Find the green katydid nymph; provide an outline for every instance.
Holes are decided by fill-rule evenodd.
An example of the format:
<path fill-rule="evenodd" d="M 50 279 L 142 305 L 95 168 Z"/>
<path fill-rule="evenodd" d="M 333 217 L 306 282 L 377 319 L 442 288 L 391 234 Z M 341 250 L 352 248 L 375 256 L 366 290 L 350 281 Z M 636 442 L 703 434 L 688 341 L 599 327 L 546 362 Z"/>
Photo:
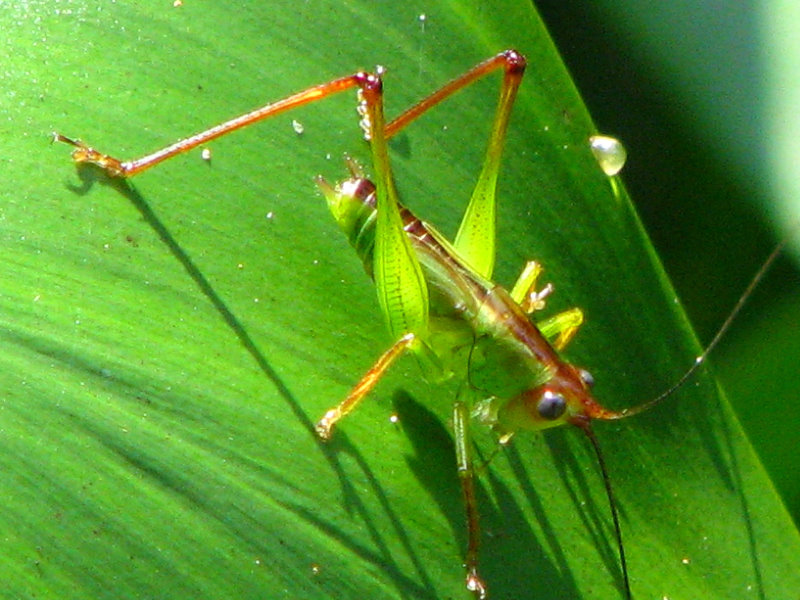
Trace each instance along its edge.
<path fill-rule="evenodd" d="M 346 90 L 358 90 L 361 126 L 371 147 L 373 179 L 368 179 L 355 162 L 349 161 L 350 177 L 334 186 L 317 178 L 331 213 L 375 281 L 380 308 L 394 342 L 378 359 L 343 401 L 326 412 L 315 427 L 321 440 L 329 440 L 342 418 L 352 412 L 399 357 L 410 352 L 416 356 L 425 374 L 434 379 L 457 377 L 470 382 L 480 378 L 480 385 L 467 385 L 452 406 L 457 468 L 463 492 L 467 522 L 466 585 L 479 599 L 487 596 L 487 585 L 479 571 L 479 510 L 477 505 L 470 421 L 474 419 L 496 431 L 501 443 L 508 443 L 517 431 L 545 429 L 568 424 L 583 430 L 594 449 L 605 486 L 620 563 L 622 596 L 632 598 L 618 512 L 604 460 L 591 427 L 591 421 L 621 419 L 652 407 L 681 385 L 701 364 L 733 317 L 729 317 L 716 337 L 676 385 L 655 399 L 627 410 L 615 411 L 604 408 L 592 396 L 593 376 L 563 359 L 560 354 L 584 320 L 582 312 L 575 308 L 537 322 L 530 316 L 543 307 L 551 286 L 536 287 L 542 266 L 531 260 L 510 292 L 492 281 L 495 258 L 495 190 L 509 118 L 526 66 L 526 57 L 511 49 L 480 63 L 392 120 L 385 122 L 381 73 L 359 72 L 309 88 L 187 138 L 139 159 L 124 162 L 57 133 L 55 139 L 74 145 L 73 160 L 98 166 L 112 177 L 131 177 L 169 158 L 242 127 Z M 433 106 L 482 77 L 499 70 L 504 74 L 482 170 L 455 239 L 451 242 L 400 204 L 392 176 L 386 141 Z M 624 162 L 624 150 L 615 139 L 597 135 L 587 142 L 606 174 L 615 175 Z M 778 251 L 758 273 L 747 295 Z M 500 372 L 502 377 L 487 377 L 480 374 Z"/>

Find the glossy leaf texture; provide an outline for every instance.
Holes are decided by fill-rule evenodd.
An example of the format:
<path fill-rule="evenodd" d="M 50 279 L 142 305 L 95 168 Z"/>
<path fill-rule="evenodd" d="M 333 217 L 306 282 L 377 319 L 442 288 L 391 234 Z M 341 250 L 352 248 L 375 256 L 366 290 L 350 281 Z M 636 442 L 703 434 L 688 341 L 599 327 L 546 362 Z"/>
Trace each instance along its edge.
<path fill-rule="evenodd" d="M 424 384 L 413 361 L 403 362 L 325 446 L 314 437 L 313 422 L 342 396 L 389 343 L 372 286 L 329 215 L 312 177 L 343 177 L 345 153 L 368 160 L 350 95 L 311 106 L 212 143 L 210 161 L 193 152 L 138 177 L 128 186 L 71 167 L 66 146 L 48 146 L 49 131 L 80 137 L 102 150 L 132 158 L 243 111 L 355 69 L 384 65 L 389 117 L 475 63 L 509 46 L 527 54 L 530 66 L 512 118 L 500 182 L 497 281 L 511 284 L 527 258 L 540 259 L 556 289 L 549 310 L 581 306 L 588 319 L 567 356 L 595 374 L 598 398 L 617 409 L 658 394 L 688 366 L 698 349 L 624 191 L 611 186 L 589 151 L 592 124 L 535 13 L 527 2 L 373 2 L 173 3 L 93 2 L 5 4 L 0 11 L 4 40 L 2 152 L 0 335 L 0 496 L 0 572 L 10 598 L 463 598 L 463 516 L 447 415 L 457 387 Z M 628 421 L 596 426 L 617 493 L 635 597 L 782 598 L 798 588 L 799 538 L 713 380 L 706 374 L 658 409 Z M 519 438 L 481 474 L 484 573 L 494 598 L 621 597 L 619 571 L 606 502 L 590 448 L 575 430 Z M 399 190 L 406 205 L 453 236 L 480 167 L 499 83 L 494 79 L 477 84 L 398 134 L 389 147 Z M 484 457 L 494 448 L 489 434 L 479 440 Z"/>

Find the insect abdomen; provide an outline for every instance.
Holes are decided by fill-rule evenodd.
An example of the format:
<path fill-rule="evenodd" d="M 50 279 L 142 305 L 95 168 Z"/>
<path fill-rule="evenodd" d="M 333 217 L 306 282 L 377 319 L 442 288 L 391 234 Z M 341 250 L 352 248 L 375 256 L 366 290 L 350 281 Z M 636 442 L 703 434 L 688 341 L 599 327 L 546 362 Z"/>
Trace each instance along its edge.
<path fill-rule="evenodd" d="M 411 240 L 413 247 L 422 266 L 431 297 L 431 313 L 446 316 L 455 316 L 468 320 L 475 319 L 479 305 L 493 285 L 489 282 L 485 282 L 455 256 L 455 250 L 436 232 L 405 207 L 399 206 L 404 230 Z M 377 209 L 374 184 L 364 177 L 355 176 L 331 188 L 326 182 L 320 182 L 321 188 L 326 197 L 330 211 L 362 261 L 367 273 L 372 277 Z"/>

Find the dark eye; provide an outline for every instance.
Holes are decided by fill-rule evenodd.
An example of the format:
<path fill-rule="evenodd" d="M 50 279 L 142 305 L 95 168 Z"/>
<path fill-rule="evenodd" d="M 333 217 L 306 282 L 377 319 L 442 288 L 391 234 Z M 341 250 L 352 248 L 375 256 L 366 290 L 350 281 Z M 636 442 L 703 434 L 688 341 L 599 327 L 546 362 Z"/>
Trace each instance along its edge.
<path fill-rule="evenodd" d="M 538 412 L 541 417 L 547 420 L 555 420 L 562 416 L 566 409 L 566 401 L 562 395 L 548 390 L 544 392 L 538 404 L 537 409 Z"/>
<path fill-rule="evenodd" d="M 580 369 L 579 374 L 581 379 L 586 386 L 590 388 L 594 386 L 595 380 L 592 374 L 588 371 L 584 369 Z"/>

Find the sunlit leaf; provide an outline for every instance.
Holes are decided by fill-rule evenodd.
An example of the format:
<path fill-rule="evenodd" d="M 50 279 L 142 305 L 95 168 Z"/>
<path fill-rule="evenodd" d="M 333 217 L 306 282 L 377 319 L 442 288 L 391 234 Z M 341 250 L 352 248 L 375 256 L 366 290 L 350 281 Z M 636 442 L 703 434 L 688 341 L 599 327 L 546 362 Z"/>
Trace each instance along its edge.
<path fill-rule="evenodd" d="M 386 67 L 387 110 L 390 116 L 480 60 L 509 46 L 528 55 L 530 66 L 513 114 L 501 178 L 497 281 L 510 285 L 527 258 L 540 259 L 557 291 L 549 301 L 552 312 L 579 305 L 588 318 L 567 356 L 596 375 L 598 398 L 618 409 L 657 395 L 689 365 L 697 349 L 622 189 L 612 187 L 590 152 L 592 125 L 530 4 L 521 2 L 297 3 L 94 3 L 79 1 L 2 6 L 4 57 L 2 234 L 0 418 L 1 574 L 9 598 L 466 598 L 461 565 L 465 534 L 447 415 L 455 388 L 426 385 L 411 360 L 392 374 L 325 446 L 316 439 L 312 426 L 388 345 L 373 289 L 314 187 L 313 176 L 342 177 L 346 151 L 367 162 L 351 96 L 332 99 L 213 142 L 209 161 L 194 151 L 124 184 L 70 166 L 67 146 L 47 146 L 53 129 L 124 157 L 140 155 L 209 125 L 312 84 L 378 64 Z M 787 597 L 798 588 L 799 538 L 710 377 L 702 377 L 666 404 L 631 421 L 597 427 L 618 496 L 635 597 Z M 575 430 L 519 438 L 482 473 L 483 569 L 494 598 L 621 597 L 619 567 L 603 490 L 590 449 Z M 408 206 L 453 236 L 478 171 L 499 85 L 496 78 L 478 84 L 416 122 L 390 144 L 398 186 Z"/>

